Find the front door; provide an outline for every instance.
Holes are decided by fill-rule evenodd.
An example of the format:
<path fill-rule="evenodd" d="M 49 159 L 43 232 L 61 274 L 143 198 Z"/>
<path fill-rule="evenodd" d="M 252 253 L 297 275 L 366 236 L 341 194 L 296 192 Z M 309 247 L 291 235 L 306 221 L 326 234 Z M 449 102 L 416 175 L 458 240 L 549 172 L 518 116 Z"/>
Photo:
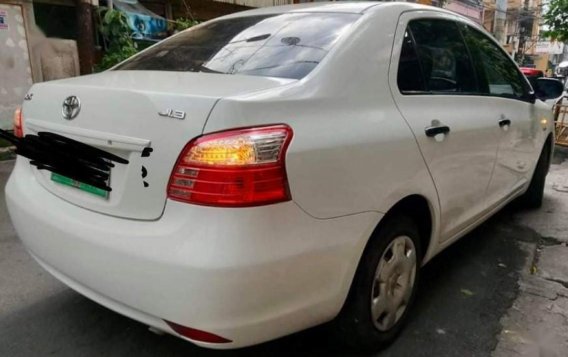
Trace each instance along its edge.
<path fill-rule="evenodd" d="M 32 77 L 29 58 L 28 43 L 24 21 L 22 7 L 18 5 L 4 4 L 0 3 L 0 129 L 8 129 L 12 127 L 12 119 L 14 110 L 21 104 L 25 95 L 32 84 Z"/>
<path fill-rule="evenodd" d="M 438 192 L 441 215 L 441 239 L 446 240 L 455 236 L 481 216 L 487 207 L 485 195 L 495 164 L 500 135 L 494 119 L 495 114 L 484 108 L 484 97 L 480 95 L 474 66 L 453 17 L 425 12 L 410 12 L 402 15 L 397 29 L 389 78 L 393 95 L 402 114 L 412 129 L 434 181 Z"/>
<path fill-rule="evenodd" d="M 544 132 L 536 115 L 535 107 L 530 98 L 530 87 L 528 82 L 509 56 L 503 51 L 501 47 L 486 35 L 470 26 L 462 24 L 461 29 L 474 61 L 479 67 L 479 74 L 480 86 L 486 97 L 486 108 L 494 114 L 493 125 L 500 130 L 500 142 L 495 169 L 487 193 L 489 204 L 496 205 L 519 192 L 530 180 L 535 160 L 539 156 L 541 148 L 537 144 L 544 142 Z"/>

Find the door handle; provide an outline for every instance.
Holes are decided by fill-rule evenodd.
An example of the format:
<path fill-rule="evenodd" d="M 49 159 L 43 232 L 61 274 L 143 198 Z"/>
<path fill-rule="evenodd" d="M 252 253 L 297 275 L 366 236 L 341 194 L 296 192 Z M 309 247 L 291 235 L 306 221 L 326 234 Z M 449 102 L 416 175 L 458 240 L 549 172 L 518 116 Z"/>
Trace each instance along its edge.
<path fill-rule="evenodd" d="M 498 121 L 500 127 L 508 126 L 511 125 L 511 120 L 509 119 L 500 119 L 499 122 Z"/>
<path fill-rule="evenodd" d="M 431 137 L 433 137 L 439 134 L 446 134 L 450 132 L 450 127 L 444 125 L 440 125 L 438 126 L 433 126 L 427 127 L 425 128 L 425 132 L 426 136 Z"/>

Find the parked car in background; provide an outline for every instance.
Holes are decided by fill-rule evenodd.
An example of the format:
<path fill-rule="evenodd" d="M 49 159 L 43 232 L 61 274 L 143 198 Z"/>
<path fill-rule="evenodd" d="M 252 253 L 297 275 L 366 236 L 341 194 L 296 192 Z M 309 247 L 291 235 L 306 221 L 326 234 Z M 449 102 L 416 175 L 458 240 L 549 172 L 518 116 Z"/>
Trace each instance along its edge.
<path fill-rule="evenodd" d="M 553 124 L 549 108 L 540 102 L 516 64 L 483 28 L 466 18 L 442 9 L 403 2 L 358 2 L 350 3 L 318 3 L 250 10 L 203 23 L 157 44 L 108 71 L 84 77 L 34 84 L 15 123 L 21 151 L 5 191 L 11 220 L 29 253 L 50 273 L 81 294 L 121 314 L 204 347 L 227 349 L 256 344 L 333 320 L 337 336 L 358 349 L 376 350 L 394 339 L 410 316 L 422 265 L 517 197 L 529 207 L 540 207 L 553 146 Z M 542 99 L 559 93 L 540 93 Z"/>
<path fill-rule="evenodd" d="M 545 76 L 544 72 L 540 70 L 534 69 L 536 68 L 524 67 L 520 67 L 521 72 L 528 78 L 540 78 Z"/>

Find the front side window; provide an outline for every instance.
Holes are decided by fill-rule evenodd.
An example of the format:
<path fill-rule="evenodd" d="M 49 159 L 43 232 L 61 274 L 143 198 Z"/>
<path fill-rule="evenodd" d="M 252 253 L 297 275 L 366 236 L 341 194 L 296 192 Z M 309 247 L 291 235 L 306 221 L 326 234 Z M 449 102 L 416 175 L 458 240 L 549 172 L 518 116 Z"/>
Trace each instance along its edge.
<path fill-rule="evenodd" d="M 298 13 L 241 17 L 215 21 L 198 26 L 164 41 L 118 66 L 115 70 L 146 70 L 204 72 L 227 74 L 238 74 L 299 79 L 311 72 L 329 52 L 337 41 L 360 16 L 356 14 L 322 13 Z"/>
<path fill-rule="evenodd" d="M 487 36 L 467 25 L 462 25 L 462 33 L 475 61 L 480 65 L 480 75 L 481 89 L 483 93 L 493 95 L 521 99 L 525 98 L 530 89 L 528 83 L 509 57 L 502 49 Z"/>
<path fill-rule="evenodd" d="M 425 90 L 430 93 L 473 93 L 477 92 L 476 78 L 467 49 L 462 39 L 456 24 L 452 21 L 433 19 L 421 19 L 410 21 L 405 37 L 399 67 L 399 88 L 402 93 L 408 92 L 404 86 L 400 87 L 401 82 L 409 83 L 408 73 L 406 71 L 416 72 L 412 66 L 419 65 L 422 73 L 422 83 L 417 79 L 413 85 L 416 89 L 423 85 Z M 418 63 L 413 65 L 412 58 L 413 54 L 410 49 L 412 38 L 414 39 L 415 51 L 418 58 Z"/>

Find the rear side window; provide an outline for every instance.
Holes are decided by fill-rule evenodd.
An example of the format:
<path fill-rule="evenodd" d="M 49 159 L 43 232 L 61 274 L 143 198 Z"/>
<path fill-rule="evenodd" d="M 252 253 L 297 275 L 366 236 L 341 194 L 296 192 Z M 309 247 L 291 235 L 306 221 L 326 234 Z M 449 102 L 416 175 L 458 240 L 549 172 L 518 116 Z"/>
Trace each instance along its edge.
<path fill-rule="evenodd" d="M 273 15 L 241 17 L 216 21 L 198 26 L 164 41 L 118 66 L 115 70 L 144 70 L 206 72 L 228 74 L 238 74 L 299 79 L 311 72 L 325 57 L 337 41 L 360 16 L 356 14 L 315 13 Z"/>
<path fill-rule="evenodd" d="M 424 90 L 431 93 L 473 93 L 477 92 L 476 78 L 467 49 L 456 24 L 452 21 L 433 19 L 421 19 L 410 22 L 404 40 L 398 75 L 399 87 L 402 93 L 407 93 Z M 415 76 L 417 64 L 422 72 L 422 80 L 415 80 L 410 77 Z M 414 55 L 411 48 L 412 37 L 414 41 L 415 51 Z M 412 60 L 412 56 L 417 56 L 418 62 Z M 413 71 L 412 75 L 408 75 L 407 71 Z"/>
<path fill-rule="evenodd" d="M 482 92 L 490 95 L 507 97 L 519 99 L 523 99 L 530 90 L 529 86 L 525 78 L 505 52 L 487 36 L 467 25 L 462 25 L 462 32 L 469 48 L 476 63 L 480 64 L 480 79 Z"/>

